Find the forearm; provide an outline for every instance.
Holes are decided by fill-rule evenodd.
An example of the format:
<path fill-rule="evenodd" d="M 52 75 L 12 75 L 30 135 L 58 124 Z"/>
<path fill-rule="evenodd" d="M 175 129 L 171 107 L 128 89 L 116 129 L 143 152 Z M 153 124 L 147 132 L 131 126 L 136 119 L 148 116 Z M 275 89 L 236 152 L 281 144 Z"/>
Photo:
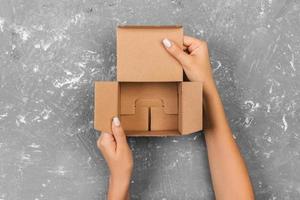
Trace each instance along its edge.
<path fill-rule="evenodd" d="M 216 199 L 228 199 L 232 200 L 237 199 L 254 199 L 251 183 L 248 174 L 246 166 L 241 156 L 237 145 L 234 140 L 229 126 L 226 117 L 221 100 L 214 82 L 212 79 L 204 88 L 204 120 L 205 122 L 204 126 L 205 138 L 207 147 L 209 163 Z"/>
<path fill-rule="evenodd" d="M 111 177 L 110 177 L 109 181 L 108 196 L 108 200 L 129 200 L 129 194 L 130 180 L 119 179 L 115 179 Z"/>
<path fill-rule="evenodd" d="M 203 81 L 204 83 L 203 93 L 204 101 L 204 126 L 205 138 L 207 145 L 208 156 L 209 162 L 215 194 L 217 199 L 241 200 L 254 199 L 253 195 L 252 188 L 245 164 L 240 154 L 237 146 L 234 140 L 229 126 L 228 125 L 221 100 L 218 93 L 213 79 L 212 74 L 207 43 L 185 35 L 183 42 L 185 49 L 185 51 L 175 43 L 164 38 L 163 43 L 167 51 L 181 63 L 186 75 L 190 81 Z"/>

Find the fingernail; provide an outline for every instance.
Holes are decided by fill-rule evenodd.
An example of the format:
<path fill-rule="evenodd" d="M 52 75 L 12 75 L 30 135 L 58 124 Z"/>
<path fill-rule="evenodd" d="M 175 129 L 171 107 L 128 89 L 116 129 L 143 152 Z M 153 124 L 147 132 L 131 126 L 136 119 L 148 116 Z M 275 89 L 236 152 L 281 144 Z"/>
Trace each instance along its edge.
<path fill-rule="evenodd" d="M 114 117 L 113 120 L 113 124 L 118 127 L 120 126 L 120 121 L 118 117 Z"/>
<path fill-rule="evenodd" d="M 170 48 L 172 45 L 171 41 L 169 39 L 165 38 L 166 39 L 162 39 L 164 40 L 162 41 L 164 46 L 167 48 Z"/>

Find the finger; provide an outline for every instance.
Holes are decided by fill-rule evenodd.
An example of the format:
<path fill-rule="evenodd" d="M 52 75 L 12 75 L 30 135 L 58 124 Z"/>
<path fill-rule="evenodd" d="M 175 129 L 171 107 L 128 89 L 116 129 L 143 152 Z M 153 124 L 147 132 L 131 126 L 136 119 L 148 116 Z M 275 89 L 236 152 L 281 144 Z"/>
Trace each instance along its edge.
<path fill-rule="evenodd" d="M 191 59 L 189 55 L 182 50 L 178 45 L 168 39 L 164 39 L 162 42 L 167 51 L 175 58 L 184 66 L 187 66 L 189 64 L 190 60 Z"/>
<path fill-rule="evenodd" d="M 184 36 L 183 42 L 185 47 L 187 47 L 189 53 L 193 55 L 194 54 L 196 53 L 198 49 L 202 49 L 206 44 L 206 42 L 202 40 L 197 39 L 189 36 Z"/>
<path fill-rule="evenodd" d="M 195 38 L 188 36 L 185 35 L 183 38 L 183 42 L 184 46 L 189 46 L 193 44 L 194 43 L 198 43 L 202 40 L 199 40 Z"/>
<path fill-rule="evenodd" d="M 112 121 L 112 129 L 113 135 L 116 141 L 117 147 L 118 149 L 118 146 L 122 146 L 127 145 L 127 141 L 126 136 L 123 129 L 121 125 L 121 123 L 118 117 L 114 117 Z"/>
<path fill-rule="evenodd" d="M 114 152 L 116 148 L 116 143 L 114 138 L 112 134 L 104 132 L 102 132 L 98 140 L 97 141 L 97 145 L 101 152 L 103 153 L 107 153 Z"/>

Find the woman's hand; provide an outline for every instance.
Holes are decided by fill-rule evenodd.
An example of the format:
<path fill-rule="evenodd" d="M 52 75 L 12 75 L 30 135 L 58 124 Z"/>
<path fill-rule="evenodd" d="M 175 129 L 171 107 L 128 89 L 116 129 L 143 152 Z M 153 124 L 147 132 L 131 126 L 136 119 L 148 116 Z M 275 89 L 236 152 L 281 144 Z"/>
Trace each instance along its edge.
<path fill-rule="evenodd" d="M 108 165 L 110 171 L 110 175 L 108 195 L 108 199 L 119 200 L 123 200 L 128 199 L 129 188 L 130 182 L 133 166 L 133 162 L 132 153 L 127 142 L 126 136 L 121 126 L 120 121 L 118 117 L 114 117 L 112 121 L 112 130 L 113 134 L 107 133 L 102 133 L 97 142 L 97 145 L 106 161 Z"/>
<path fill-rule="evenodd" d="M 203 81 L 204 121 L 204 125 L 205 139 L 207 148 L 209 164 L 212 177 L 213 186 L 216 199 L 233 200 L 237 199 L 250 200 L 254 200 L 254 195 L 251 183 L 246 166 L 240 153 L 237 145 L 232 136 L 231 130 L 228 124 L 222 103 L 213 79 L 207 44 L 204 42 L 191 37 L 185 36 L 183 42 L 185 47 L 184 51 L 173 42 L 167 39 L 162 40 L 167 51 L 180 62 L 188 78 L 192 81 Z"/>
<path fill-rule="evenodd" d="M 179 45 L 168 39 L 164 39 L 162 42 L 167 50 L 173 57 L 179 61 L 183 68 L 187 76 L 190 81 L 203 81 L 204 84 L 213 82 L 213 77 L 212 73 L 207 44 L 206 42 L 188 36 L 184 36 L 183 41 L 184 48 L 183 50 L 178 46 Z"/>

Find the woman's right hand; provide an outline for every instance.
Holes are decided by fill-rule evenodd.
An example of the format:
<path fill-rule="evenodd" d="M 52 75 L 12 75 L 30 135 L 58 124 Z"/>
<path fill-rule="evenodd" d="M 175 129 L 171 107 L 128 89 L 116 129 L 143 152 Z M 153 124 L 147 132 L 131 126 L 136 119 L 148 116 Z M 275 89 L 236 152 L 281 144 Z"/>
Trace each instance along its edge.
<path fill-rule="evenodd" d="M 187 36 L 184 36 L 183 41 L 184 48 L 183 50 L 174 42 L 166 38 L 162 42 L 166 49 L 173 57 L 177 59 L 182 66 L 187 76 L 190 81 L 203 81 L 205 86 L 208 83 L 213 83 L 213 78 L 208 50 L 207 43 L 204 41 L 199 40 L 195 38 Z"/>
<path fill-rule="evenodd" d="M 229 126 L 227 121 L 222 102 L 213 79 L 212 70 L 209 57 L 208 48 L 206 42 L 198 40 L 192 37 L 184 36 L 184 50 L 181 49 L 176 43 L 166 39 L 162 41 L 167 51 L 180 62 L 188 78 L 192 81 L 203 81 L 204 115 L 204 123 L 205 139 L 207 148 L 209 163 L 215 195 L 216 199 L 247 199 L 251 200 L 255 199 L 251 183 L 245 163 L 234 140 Z"/>

